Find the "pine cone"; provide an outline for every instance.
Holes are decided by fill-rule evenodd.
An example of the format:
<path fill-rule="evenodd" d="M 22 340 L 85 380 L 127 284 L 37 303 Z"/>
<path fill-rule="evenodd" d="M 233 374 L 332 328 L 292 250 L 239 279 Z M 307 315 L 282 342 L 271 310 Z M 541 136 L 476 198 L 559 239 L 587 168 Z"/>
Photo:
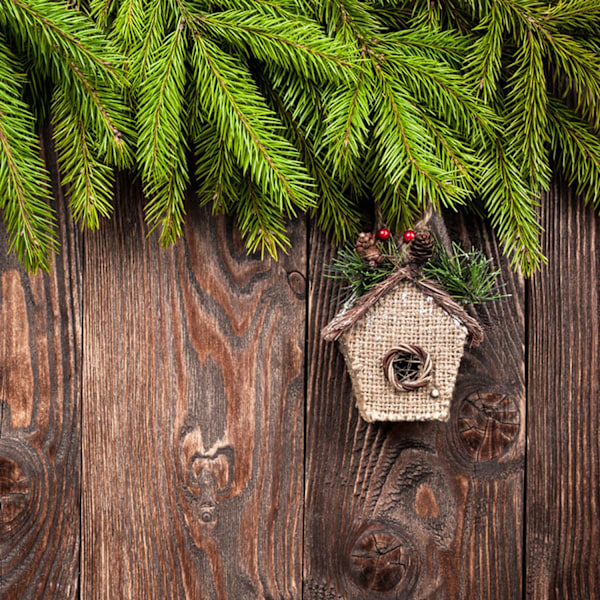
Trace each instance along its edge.
<path fill-rule="evenodd" d="M 376 266 L 382 262 L 384 258 L 376 244 L 376 239 L 372 233 L 363 232 L 359 234 L 359 236 L 355 246 L 359 255 L 365 263 L 371 266 Z"/>
<path fill-rule="evenodd" d="M 425 263 L 432 257 L 435 239 L 431 232 L 427 230 L 421 230 L 416 232 L 415 238 L 413 240 L 410 245 L 410 254 L 413 263 L 421 264 Z"/>

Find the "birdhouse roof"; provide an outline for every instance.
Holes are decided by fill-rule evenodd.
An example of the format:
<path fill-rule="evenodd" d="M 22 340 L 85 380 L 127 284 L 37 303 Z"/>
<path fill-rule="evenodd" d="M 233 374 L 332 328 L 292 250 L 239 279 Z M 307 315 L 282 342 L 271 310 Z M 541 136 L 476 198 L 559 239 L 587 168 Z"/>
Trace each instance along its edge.
<path fill-rule="evenodd" d="M 444 311 L 457 320 L 466 328 L 471 344 L 477 345 L 483 341 L 483 331 L 478 321 L 467 313 L 464 308 L 460 305 L 444 290 L 437 284 L 430 280 L 416 278 L 408 266 L 396 270 L 383 282 L 359 298 L 351 308 L 336 315 L 322 331 L 322 337 L 327 341 L 334 341 L 339 339 L 343 333 L 352 327 L 376 302 L 402 282 L 406 281 L 411 283 L 425 295 L 431 297 Z"/>

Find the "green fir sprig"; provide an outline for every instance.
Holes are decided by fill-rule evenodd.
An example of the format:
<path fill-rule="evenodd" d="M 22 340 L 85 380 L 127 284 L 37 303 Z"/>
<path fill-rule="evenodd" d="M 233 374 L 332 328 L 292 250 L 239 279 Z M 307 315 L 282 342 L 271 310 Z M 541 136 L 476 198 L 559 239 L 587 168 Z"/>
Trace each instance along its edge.
<path fill-rule="evenodd" d="M 365 262 L 355 247 L 348 243 L 338 250 L 337 256 L 333 260 L 331 264 L 327 265 L 324 273 L 326 277 L 341 280 L 343 284 L 343 293 L 342 308 L 350 308 L 356 301 L 360 297 L 381 283 L 396 269 L 403 264 L 406 247 L 398 248 L 393 241 L 378 242 L 377 247 L 381 253 L 381 261 L 373 265 Z"/>
<path fill-rule="evenodd" d="M 423 267 L 423 273 L 427 278 L 437 281 L 439 285 L 447 291 L 449 295 L 462 304 L 479 304 L 510 297 L 502 292 L 505 284 L 498 284 L 498 279 L 501 273 L 499 269 L 494 269 L 491 258 L 487 257 L 478 249 L 465 250 L 459 243 L 452 242 L 452 251 L 448 252 L 444 246 L 438 243 L 433 256 Z"/>

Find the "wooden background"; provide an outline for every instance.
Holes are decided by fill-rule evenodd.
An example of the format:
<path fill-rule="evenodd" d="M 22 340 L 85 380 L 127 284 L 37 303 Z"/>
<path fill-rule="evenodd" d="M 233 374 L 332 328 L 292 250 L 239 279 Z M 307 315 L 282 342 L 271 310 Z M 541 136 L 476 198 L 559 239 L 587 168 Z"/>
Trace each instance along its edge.
<path fill-rule="evenodd" d="M 599 372 L 600 300 L 599 219 L 560 181 L 543 200 L 544 248 L 550 264 L 526 283 L 508 270 L 487 227 L 477 220 L 446 219 L 452 238 L 482 248 L 501 264 L 510 298 L 479 310 L 487 341 L 464 357 L 448 424 L 365 424 L 358 416 L 341 356 L 335 345 L 321 342 L 318 331 L 335 312 L 338 287 L 322 273 L 335 251 L 313 224 L 298 221 L 292 226 L 293 251 L 277 263 L 247 256 L 231 223 L 189 205 L 185 238 L 167 252 L 160 249 L 155 235 L 146 238 L 141 193 L 124 180 L 117 182 L 115 217 L 95 233 L 80 233 L 69 223 L 61 190 L 55 188 L 62 246 L 51 273 L 26 276 L 0 240 L 0 598 L 7 599 L 59 598 L 197 599 L 434 599 L 600 598 Z"/>

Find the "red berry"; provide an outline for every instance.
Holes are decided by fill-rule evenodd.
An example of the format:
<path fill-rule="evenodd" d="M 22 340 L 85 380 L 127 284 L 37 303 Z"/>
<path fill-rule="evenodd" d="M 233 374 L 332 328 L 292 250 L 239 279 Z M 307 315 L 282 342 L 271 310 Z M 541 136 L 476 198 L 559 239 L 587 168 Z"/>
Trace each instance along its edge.
<path fill-rule="evenodd" d="M 414 239 L 416 235 L 415 231 L 411 230 L 408 230 L 404 232 L 403 236 L 403 240 L 405 243 L 409 243 L 414 240 Z"/>
<path fill-rule="evenodd" d="M 377 239 L 381 241 L 386 241 L 390 239 L 391 235 L 390 231 L 386 228 L 381 228 L 377 233 Z"/>

